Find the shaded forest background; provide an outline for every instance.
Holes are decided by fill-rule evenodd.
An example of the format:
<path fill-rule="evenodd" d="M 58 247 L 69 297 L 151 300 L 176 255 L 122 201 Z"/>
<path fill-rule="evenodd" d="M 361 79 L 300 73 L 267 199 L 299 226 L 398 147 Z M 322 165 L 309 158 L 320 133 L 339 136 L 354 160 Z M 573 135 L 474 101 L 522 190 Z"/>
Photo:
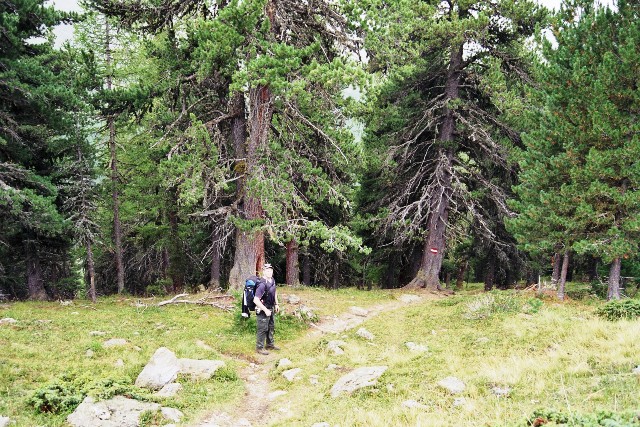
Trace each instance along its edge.
<path fill-rule="evenodd" d="M 640 5 L 621 0 L 609 8 L 587 0 L 568 0 L 553 14 L 533 1 L 448 1 L 210 0 L 91 0 L 83 4 L 85 14 L 60 12 L 38 0 L 0 0 L 0 293 L 4 298 L 55 299 L 126 293 L 138 295 L 172 293 L 205 285 L 210 289 L 237 289 L 267 261 L 274 265 L 278 283 L 326 286 L 457 288 L 467 281 L 484 282 L 486 290 L 536 283 L 541 275 L 551 276 L 561 299 L 567 279 L 600 283 L 607 298 L 620 298 L 640 274 L 638 245 L 640 230 L 640 140 L 639 135 Z M 55 49 L 51 29 L 61 22 L 75 22 L 75 40 Z"/>

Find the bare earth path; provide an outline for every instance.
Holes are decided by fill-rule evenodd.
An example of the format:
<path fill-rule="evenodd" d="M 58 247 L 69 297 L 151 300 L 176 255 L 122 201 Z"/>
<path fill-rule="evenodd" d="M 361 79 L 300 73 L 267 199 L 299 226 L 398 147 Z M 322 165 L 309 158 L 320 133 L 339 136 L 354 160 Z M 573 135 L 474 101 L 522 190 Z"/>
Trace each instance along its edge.
<path fill-rule="evenodd" d="M 267 356 L 261 356 L 258 363 L 251 363 L 239 372 L 239 377 L 245 382 L 245 400 L 247 404 L 234 407 L 229 407 L 211 414 L 202 421 L 191 426 L 193 427 L 249 427 L 255 427 L 268 425 L 271 417 L 269 402 L 275 399 L 277 395 L 271 394 L 269 372 L 273 363 L 282 357 L 276 352 L 272 352 Z M 423 300 L 423 297 L 413 294 L 400 294 L 398 299 L 366 308 L 366 313 L 347 312 L 337 316 L 326 317 L 316 324 L 312 324 L 313 329 L 308 332 L 305 338 L 314 337 L 320 337 L 326 333 L 339 333 L 352 329 L 366 321 L 382 313 L 395 310 Z M 287 345 L 295 346 L 295 341 Z"/>

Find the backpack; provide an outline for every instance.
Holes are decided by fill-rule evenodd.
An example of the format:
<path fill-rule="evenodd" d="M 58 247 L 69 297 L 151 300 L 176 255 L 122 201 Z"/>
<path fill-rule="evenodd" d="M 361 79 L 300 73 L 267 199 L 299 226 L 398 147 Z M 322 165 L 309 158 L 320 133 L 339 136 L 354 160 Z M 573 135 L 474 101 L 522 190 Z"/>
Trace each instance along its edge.
<path fill-rule="evenodd" d="M 250 317 L 250 311 L 255 311 L 256 307 L 254 302 L 255 292 L 257 288 L 258 284 L 263 280 L 256 276 L 251 276 L 246 279 L 243 294 L 242 313 L 242 317 L 246 318 Z"/>

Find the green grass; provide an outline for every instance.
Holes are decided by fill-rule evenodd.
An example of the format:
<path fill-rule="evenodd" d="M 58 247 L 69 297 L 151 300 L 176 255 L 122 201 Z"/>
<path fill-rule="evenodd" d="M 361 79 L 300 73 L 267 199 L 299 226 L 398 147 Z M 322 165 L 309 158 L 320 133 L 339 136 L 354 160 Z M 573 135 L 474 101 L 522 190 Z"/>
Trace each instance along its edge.
<path fill-rule="evenodd" d="M 277 321 L 276 340 L 283 348 L 279 357 L 286 357 L 303 370 L 299 380 L 289 383 L 271 363 L 272 390 L 285 390 L 289 393 L 271 403 L 271 425 L 307 426 L 324 421 L 332 425 L 501 426 L 522 425 L 536 410 L 557 411 L 576 416 L 602 410 L 619 412 L 640 410 L 640 380 L 631 370 L 640 363 L 640 320 L 609 322 L 594 315 L 602 301 L 557 303 L 553 298 L 510 292 L 479 293 L 472 285 L 469 290 L 445 299 L 431 299 L 369 319 L 363 325 L 377 337 L 372 343 L 356 335 L 355 330 L 336 335 L 307 336 L 305 326 L 286 314 Z M 0 326 L 0 414 L 11 417 L 17 426 L 63 426 L 69 410 L 56 414 L 41 414 L 28 403 L 37 390 L 58 379 L 85 384 L 93 380 L 110 390 L 124 388 L 133 393 L 132 383 L 157 348 L 165 345 L 180 357 L 224 360 L 228 365 L 211 380 L 195 382 L 179 378 L 185 389 L 175 397 L 159 402 L 179 409 L 186 414 L 183 426 L 200 418 L 206 412 L 239 404 L 244 396 L 244 387 L 236 373 L 254 358 L 255 319 L 240 320 L 238 310 L 231 314 L 210 307 L 177 305 L 154 307 L 159 300 L 142 300 L 150 306 L 137 309 L 134 298 L 106 298 L 94 306 L 81 300 L 68 307 L 57 303 L 19 303 L 0 305 L 0 318 L 17 318 L 18 324 Z M 368 307 L 393 299 L 401 292 L 281 288 L 281 302 L 292 292 L 322 317 L 347 312 L 350 306 Z M 330 389 L 340 376 L 358 366 L 388 365 L 378 385 L 338 398 L 330 398 Z M 452 396 L 436 384 L 446 376 L 456 376 L 465 382 L 468 388 L 459 396 Z M 325 346 L 331 338 L 346 341 L 345 355 L 335 356 Z M 126 338 L 127 346 L 107 349 L 101 343 L 110 338 Z M 409 341 L 429 346 L 428 353 L 411 353 L 404 344 Z M 490 390 L 494 386 L 510 386 L 510 397 L 495 397 Z M 411 398 L 425 405 L 420 409 L 405 408 L 401 403 Z M 88 333 L 95 330 L 107 332 L 105 336 L 95 337 Z M 454 398 L 465 397 L 465 404 L 453 406 Z M 319 385 L 310 384 L 310 375 L 318 375 Z M 280 408 L 291 407 L 293 415 L 285 416 Z M 206 342 L 213 350 L 202 349 L 196 341 Z M 341 368 L 326 371 L 328 364 L 339 364 Z M 124 361 L 123 369 L 114 366 L 119 358 Z M 92 357 L 85 355 L 90 348 L 94 353 Z M 294 308 L 283 306 L 285 313 Z"/>

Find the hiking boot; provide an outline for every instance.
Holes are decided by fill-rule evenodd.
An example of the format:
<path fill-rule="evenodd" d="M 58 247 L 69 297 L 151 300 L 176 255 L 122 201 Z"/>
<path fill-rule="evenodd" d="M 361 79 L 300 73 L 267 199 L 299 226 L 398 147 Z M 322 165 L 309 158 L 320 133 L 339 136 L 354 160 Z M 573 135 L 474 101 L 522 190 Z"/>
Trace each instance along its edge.
<path fill-rule="evenodd" d="M 256 351 L 259 354 L 263 355 L 267 355 L 270 353 L 264 349 L 260 348 L 257 348 Z"/>
<path fill-rule="evenodd" d="M 266 348 L 270 350 L 280 351 L 280 347 L 273 345 L 271 346 L 267 346 Z"/>

